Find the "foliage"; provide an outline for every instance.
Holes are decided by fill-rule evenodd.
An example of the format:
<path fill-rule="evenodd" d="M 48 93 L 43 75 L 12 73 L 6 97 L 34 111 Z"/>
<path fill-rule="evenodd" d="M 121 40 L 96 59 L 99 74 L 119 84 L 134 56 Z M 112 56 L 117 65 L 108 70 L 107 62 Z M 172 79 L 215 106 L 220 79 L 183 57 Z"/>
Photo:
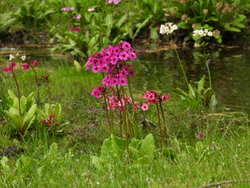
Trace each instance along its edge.
<path fill-rule="evenodd" d="M 104 140 L 102 146 L 101 153 L 100 157 L 94 156 L 92 156 L 92 162 L 95 167 L 99 169 L 103 168 L 104 166 L 108 166 L 113 164 L 117 164 L 123 162 L 124 160 L 128 160 L 128 156 L 129 154 L 129 159 L 133 161 L 134 164 L 142 163 L 145 164 L 151 163 L 156 154 L 156 148 L 153 136 L 152 134 L 147 135 L 143 140 L 138 140 L 134 138 L 130 141 L 129 148 L 129 153 L 127 153 L 126 148 L 126 139 L 120 138 L 111 134 L 110 138 Z"/>
<path fill-rule="evenodd" d="M 9 110 L 5 110 L 6 115 L 10 118 L 13 124 L 12 123 L 11 131 L 15 131 L 15 133 L 19 133 L 22 136 L 24 136 L 32 124 L 35 118 L 36 118 L 37 104 L 35 104 L 34 93 L 32 93 L 27 97 L 22 96 L 20 101 L 21 107 L 21 114 L 19 113 L 18 98 L 12 91 L 8 90 L 9 98 L 9 99 L 13 101 L 13 103 Z"/>
<path fill-rule="evenodd" d="M 28 0 L 23 3 L 20 7 L 18 11 L 4 13 L 1 18 L 2 18 L 0 22 L 0 30 L 6 28 L 10 28 L 11 31 L 24 30 L 39 30 L 44 29 L 46 24 L 49 20 L 54 11 L 47 5 L 46 0 L 39 1 L 33 0 Z"/>
<path fill-rule="evenodd" d="M 226 1 L 215 0 L 206 0 L 208 1 L 200 0 L 172 0 L 165 4 L 164 10 L 167 12 L 166 15 L 169 18 L 174 18 L 180 20 L 178 26 L 181 28 L 189 31 L 184 40 L 186 41 L 192 39 L 192 33 L 191 33 L 193 29 L 206 28 L 215 31 L 216 35 L 215 39 L 220 43 L 223 35 L 227 32 L 241 32 L 246 26 L 244 22 L 246 18 L 243 11 L 242 4 L 250 4 L 243 0 L 238 1 L 224 0 Z"/>
<path fill-rule="evenodd" d="M 179 91 L 181 99 L 187 101 L 194 104 L 191 105 L 197 106 L 201 105 L 209 107 L 212 109 L 214 109 L 217 104 L 215 93 L 213 89 L 211 87 L 205 88 L 205 76 L 203 76 L 197 83 L 197 87 L 193 87 L 190 83 L 188 86 L 188 92 L 186 92 L 179 88 L 177 88 L 177 91 Z"/>

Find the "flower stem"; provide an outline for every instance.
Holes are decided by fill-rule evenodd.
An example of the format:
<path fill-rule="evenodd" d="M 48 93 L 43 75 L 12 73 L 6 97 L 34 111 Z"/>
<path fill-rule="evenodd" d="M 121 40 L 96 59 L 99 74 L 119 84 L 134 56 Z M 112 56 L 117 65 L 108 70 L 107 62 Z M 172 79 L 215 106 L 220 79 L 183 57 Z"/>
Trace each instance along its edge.
<path fill-rule="evenodd" d="M 164 123 L 164 138 L 165 136 L 164 141 L 167 149 L 168 145 L 168 141 L 167 128 L 165 115 L 163 110 L 161 102 L 159 103 L 160 105 L 160 109 L 162 114 L 162 118 Z"/>
<path fill-rule="evenodd" d="M 185 71 L 181 60 L 177 51 L 175 47 L 174 48 L 175 52 L 179 63 L 182 71 L 183 73 L 183 75 L 187 86 L 188 88 L 189 84 Z"/>
<path fill-rule="evenodd" d="M 39 81 L 37 73 L 34 67 L 32 65 L 31 67 L 35 75 L 37 90 L 37 103 L 40 103 L 40 95 L 39 92 L 40 94 L 39 89 Z"/>
<path fill-rule="evenodd" d="M 18 98 L 18 106 L 19 110 L 18 108 L 19 111 L 19 115 L 22 116 L 21 109 L 21 102 L 20 101 L 21 97 L 20 92 L 20 88 L 16 78 L 16 76 L 13 70 L 12 75 L 13 73 L 13 78 L 14 78 L 17 90 Z"/>
<path fill-rule="evenodd" d="M 160 151 L 162 154 L 162 144 L 163 140 L 162 142 L 163 138 L 161 125 L 160 114 L 158 104 L 156 104 L 157 109 L 158 121 L 158 125 L 160 133 Z"/>

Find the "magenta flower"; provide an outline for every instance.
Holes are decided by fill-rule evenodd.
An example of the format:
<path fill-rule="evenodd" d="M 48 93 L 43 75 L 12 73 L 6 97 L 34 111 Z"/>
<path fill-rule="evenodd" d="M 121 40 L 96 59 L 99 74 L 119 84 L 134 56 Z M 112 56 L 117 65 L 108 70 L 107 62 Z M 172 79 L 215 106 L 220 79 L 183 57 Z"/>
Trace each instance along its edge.
<path fill-rule="evenodd" d="M 29 70 L 30 69 L 30 65 L 26 64 L 22 64 L 23 69 L 25 70 Z"/>
<path fill-rule="evenodd" d="M 34 60 L 31 62 L 35 68 L 36 67 L 38 66 L 38 61 L 36 60 Z"/>
<path fill-rule="evenodd" d="M 69 29 L 70 32 L 74 31 L 74 29 L 71 25 Z"/>
<path fill-rule="evenodd" d="M 3 72 L 13 72 L 13 67 L 7 67 L 3 69 Z"/>
<path fill-rule="evenodd" d="M 94 88 L 91 93 L 91 96 L 93 96 L 97 98 L 100 98 L 101 96 L 101 92 L 98 88 Z"/>
<path fill-rule="evenodd" d="M 74 29 L 78 32 L 80 32 L 81 28 L 82 27 L 78 26 Z"/>
<path fill-rule="evenodd" d="M 199 132 L 199 134 L 198 138 L 201 138 L 205 136 L 203 133 L 204 132 Z"/>
<path fill-rule="evenodd" d="M 18 64 L 16 62 L 12 62 L 12 64 L 11 62 L 9 66 L 13 68 L 14 67 Z"/>
<path fill-rule="evenodd" d="M 142 104 L 141 108 L 143 111 L 147 111 L 148 109 L 148 104 L 144 103 L 145 104 Z"/>

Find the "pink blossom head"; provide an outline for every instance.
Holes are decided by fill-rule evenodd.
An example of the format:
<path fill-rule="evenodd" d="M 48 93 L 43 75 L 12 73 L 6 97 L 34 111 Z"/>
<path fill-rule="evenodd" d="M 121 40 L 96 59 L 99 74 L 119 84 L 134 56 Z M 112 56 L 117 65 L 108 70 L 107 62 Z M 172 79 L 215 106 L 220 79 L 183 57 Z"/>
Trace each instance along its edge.
<path fill-rule="evenodd" d="M 94 88 L 91 93 L 91 96 L 93 96 L 97 98 L 100 98 L 101 96 L 101 92 L 98 88 Z"/>
<path fill-rule="evenodd" d="M 13 68 L 14 67 L 18 64 L 15 62 L 11 62 L 9 66 Z"/>
<path fill-rule="evenodd" d="M 3 72 L 13 72 L 13 67 L 7 67 L 3 69 Z"/>
<path fill-rule="evenodd" d="M 201 138 L 205 136 L 203 133 L 204 132 L 199 132 L 199 134 L 198 138 Z"/>
<path fill-rule="evenodd" d="M 145 104 L 142 104 L 141 108 L 143 111 L 147 111 L 148 109 L 148 104 L 144 103 Z"/>
<path fill-rule="evenodd" d="M 79 14 L 78 14 L 73 18 L 75 19 L 79 19 L 77 20 L 81 19 L 81 15 Z"/>
<path fill-rule="evenodd" d="M 170 94 L 163 94 L 161 97 L 161 101 L 166 101 L 166 100 L 171 98 Z"/>
<path fill-rule="evenodd" d="M 125 41 L 125 42 L 122 43 L 122 48 L 127 51 L 131 49 L 131 47 L 130 43 L 129 43 Z"/>
<path fill-rule="evenodd" d="M 71 25 L 69 29 L 70 32 L 74 31 L 74 29 Z"/>
<path fill-rule="evenodd" d="M 140 108 L 139 103 L 135 101 L 134 104 L 134 108 L 132 108 L 136 111 L 138 111 Z"/>
<path fill-rule="evenodd" d="M 36 67 L 38 66 L 38 61 L 36 60 L 34 60 L 31 62 L 35 68 Z"/>
<path fill-rule="evenodd" d="M 30 69 L 30 65 L 26 64 L 22 64 L 23 69 L 25 70 L 29 70 Z"/>
<path fill-rule="evenodd" d="M 77 26 L 75 30 L 79 32 L 80 32 L 81 28 L 80 26 Z"/>

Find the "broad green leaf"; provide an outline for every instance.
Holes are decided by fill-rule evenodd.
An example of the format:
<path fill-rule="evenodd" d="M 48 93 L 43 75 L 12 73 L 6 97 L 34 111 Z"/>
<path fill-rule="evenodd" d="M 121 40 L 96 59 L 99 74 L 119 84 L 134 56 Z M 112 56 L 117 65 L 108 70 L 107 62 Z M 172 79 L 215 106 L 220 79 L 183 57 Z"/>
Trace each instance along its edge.
<path fill-rule="evenodd" d="M 78 72 L 81 71 L 82 68 L 79 62 L 75 60 L 74 61 L 74 65 L 76 69 Z"/>
<path fill-rule="evenodd" d="M 24 122 L 23 122 L 26 127 L 35 115 L 37 108 L 37 104 L 33 104 L 29 110 L 24 118 Z"/>
<path fill-rule="evenodd" d="M 124 22 L 125 22 L 127 18 L 127 14 L 124 14 L 119 20 L 116 25 L 119 29 L 120 28 Z"/>
<path fill-rule="evenodd" d="M 139 150 L 140 150 L 141 155 L 147 157 L 149 159 L 153 159 L 155 156 L 156 148 L 154 139 L 152 134 L 151 133 L 149 134 L 141 141 L 141 145 Z"/>
<path fill-rule="evenodd" d="M 205 78 L 205 74 L 197 84 L 198 86 L 198 93 L 201 94 L 202 94 L 204 90 Z"/>
<path fill-rule="evenodd" d="M 189 91 L 189 97 L 194 100 L 196 99 L 196 95 L 195 91 L 192 86 L 191 84 L 188 85 Z"/>

